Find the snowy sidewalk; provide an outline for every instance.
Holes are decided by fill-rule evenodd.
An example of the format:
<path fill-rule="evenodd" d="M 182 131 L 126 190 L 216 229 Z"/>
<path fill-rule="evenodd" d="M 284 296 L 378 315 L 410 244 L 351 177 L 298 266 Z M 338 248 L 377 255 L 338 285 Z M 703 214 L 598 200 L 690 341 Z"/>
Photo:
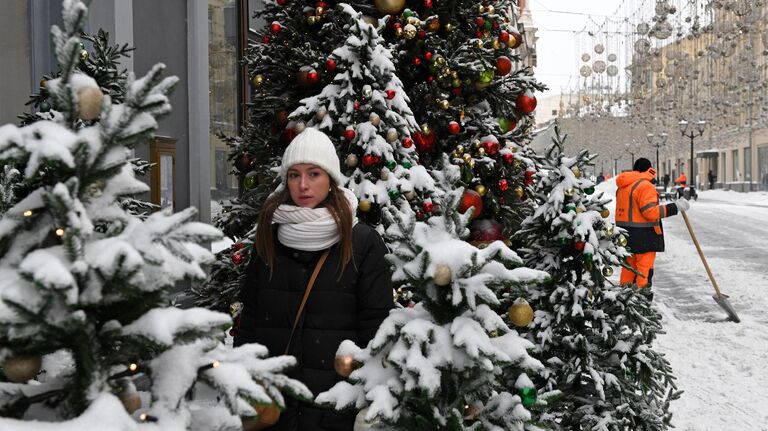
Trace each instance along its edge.
<path fill-rule="evenodd" d="M 768 289 L 768 193 L 741 194 L 736 192 L 706 191 L 700 193 L 698 202 L 693 202 L 688 214 L 706 257 L 722 292 L 731 296 L 730 300 L 742 320 L 739 324 L 725 321 L 726 315 L 712 299 L 714 291 L 681 217 L 677 216 L 664 220 L 666 252 L 658 254 L 653 282 L 657 304 L 663 315 L 666 334 L 659 337 L 657 347 L 669 358 L 677 378 L 678 388 L 684 391 L 682 398 L 672 403 L 673 423 L 681 431 L 768 430 Z M 597 188 L 615 195 L 615 183 L 607 182 Z"/>

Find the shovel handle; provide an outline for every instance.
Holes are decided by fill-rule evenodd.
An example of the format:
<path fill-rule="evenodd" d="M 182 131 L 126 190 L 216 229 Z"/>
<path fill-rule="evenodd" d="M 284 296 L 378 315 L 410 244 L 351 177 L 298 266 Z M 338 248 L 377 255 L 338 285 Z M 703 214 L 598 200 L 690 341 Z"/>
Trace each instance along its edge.
<path fill-rule="evenodd" d="M 688 230 L 692 239 L 703 264 L 714 288 L 718 297 L 723 297 L 719 289 L 718 285 L 710 268 L 706 260 L 702 250 L 686 213 L 686 211 L 681 210 L 680 212 L 684 220 Z"/>

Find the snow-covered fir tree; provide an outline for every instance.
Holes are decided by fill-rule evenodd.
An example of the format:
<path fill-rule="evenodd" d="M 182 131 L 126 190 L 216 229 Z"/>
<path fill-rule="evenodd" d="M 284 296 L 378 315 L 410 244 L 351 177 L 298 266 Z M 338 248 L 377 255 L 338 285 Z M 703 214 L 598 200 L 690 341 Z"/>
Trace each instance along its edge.
<path fill-rule="evenodd" d="M 530 305 L 518 304 L 520 310 L 535 310 L 534 322 L 520 332 L 537 345 L 534 353 L 546 366 L 541 383 L 544 389 L 559 389 L 561 395 L 548 412 L 561 429 L 630 430 L 663 430 L 670 425 L 669 401 L 678 396 L 669 362 L 651 344 L 662 330 L 661 316 L 652 306 L 652 291 L 634 286 L 616 286 L 607 279 L 630 253 L 624 248 L 626 236 L 608 220 L 610 198 L 595 190 L 595 184 L 582 174 L 595 156 L 582 149 L 575 157 L 567 157 L 563 147 L 564 139 L 557 124 L 553 141 L 539 160 L 535 198 L 538 204 L 534 214 L 524 221 L 524 229 L 518 234 L 525 247 L 521 252 L 526 264 L 551 274 L 551 281 L 531 288 L 527 298 Z M 510 310 L 510 320 L 518 317 Z"/>
<path fill-rule="evenodd" d="M 386 214 L 386 239 L 394 251 L 389 257 L 396 270 L 393 279 L 397 288 L 405 288 L 414 293 L 415 306 L 397 309 L 384 321 L 374 339 L 366 346 L 357 346 L 346 340 L 336 354 L 357 366 L 349 377 L 318 397 L 316 401 L 342 408 L 362 409 L 358 419 L 378 429 L 421 430 L 513 430 L 536 429 L 540 419 L 528 409 L 545 405 L 529 376 L 538 374 L 543 365 L 527 353 L 533 344 L 508 327 L 494 309 L 499 303 L 496 292 L 507 289 L 523 290 L 527 284 L 540 282 L 547 277 L 546 273 L 522 267 L 522 260 L 499 240 L 481 250 L 463 240 L 470 233 L 466 227 L 472 212 L 461 215 L 457 211 L 461 194 L 460 190 L 447 194 L 444 214 L 420 222 L 409 205 L 403 204 L 400 209 L 391 206 Z"/>
<path fill-rule="evenodd" d="M 267 350 L 257 344 L 232 348 L 223 344 L 223 331 L 230 325 L 229 315 L 202 309 L 183 310 L 169 306 L 171 289 L 182 279 L 202 279 L 205 275 L 201 266 L 213 260 L 210 252 L 200 244 L 220 237 L 218 229 L 193 221 L 197 212 L 190 208 L 178 213 L 156 212 L 144 220 L 125 210 L 118 201 L 121 196 L 147 191 L 147 186 L 136 179 L 130 161 L 130 148 L 151 138 L 159 118 L 171 112 L 168 96 L 177 79 L 162 76 L 164 67 L 156 64 L 143 78 L 127 77 L 124 102 L 119 104 L 103 93 L 95 80 L 77 70 L 82 59 L 80 34 L 88 11 L 81 1 L 63 1 L 63 29 L 53 26 L 52 35 L 61 75 L 47 82 L 51 120 L 38 120 L 22 127 L 0 126 L 0 163 L 19 167 L 19 180 L 29 192 L 16 196 L 16 202 L 0 219 L 0 366 L 0 430 L 36 430 L 46 426 L 36 421 L 57 422 L 49 428 L 136 430 L 241 430 L 241 417 L 255 416 L 254 404 L 283 404 L 283 393 L 306 398 L 311 396 L 304 386 L 281 373 L 296 362 L 292 357 L 266 358 Z"/>

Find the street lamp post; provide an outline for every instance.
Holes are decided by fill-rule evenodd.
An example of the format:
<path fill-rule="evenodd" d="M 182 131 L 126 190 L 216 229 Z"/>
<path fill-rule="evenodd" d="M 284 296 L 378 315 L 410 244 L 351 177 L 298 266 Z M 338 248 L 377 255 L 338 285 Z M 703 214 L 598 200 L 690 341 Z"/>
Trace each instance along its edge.
<path fill-rule="evenodd" d="M 626 143 L 627 151 L 631 156 L 631 165 L 634 166 L 635 156 L 635 152 L 631 151 L 631 150 L 633 147 L 632 143 Z"/>
<path fill-rule="evenodd" d="M 618 175 L 618 171 L 617 164 L 618 160 L 621 159 L 621 155 L 617 156 L 619 157 L 615 157 L 613 158 L 614 162 L 614 176 Z"/>
<path fill-rule="evenodd" d="M 665 145 L 668 138 L 668 133 L 662 132 L 659 136 L 660 140 L 654 140 L 655 135 L 652 133 L 647 134 L 648 143 L 656 149 L 656 166 L 655 164 L 656 172 L 656 176 L 657 184 L 659 184 L 659 174 L 660 170 L 659 159 L 659 148 Z"/>
<path fill-rule="evenodd" d="M 694 138 L 703 135 L 706 123 L 706 121 L 700 120 L 695 123 L 695 128 L 689 127 L 690 123 L 686 120 L 682 120 L 678 123 L 682 135 L 688 137 L 690 140 L 690 180 L 691 185 L 695 185 L 694 168 Z"/>

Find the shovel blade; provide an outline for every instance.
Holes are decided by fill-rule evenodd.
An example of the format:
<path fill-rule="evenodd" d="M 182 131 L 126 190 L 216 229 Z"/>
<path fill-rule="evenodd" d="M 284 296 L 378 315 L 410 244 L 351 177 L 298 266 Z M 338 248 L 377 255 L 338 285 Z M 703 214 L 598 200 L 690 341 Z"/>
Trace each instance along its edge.
<path fill-rule="evenodd" d="M 729 319 L 739 324 L 740 320 L 735 310 L 728 300 L 728 296 L 724 294 L 719 295 L 715 294 L 713 298 L 718 305 L 727 313 Z"/>

